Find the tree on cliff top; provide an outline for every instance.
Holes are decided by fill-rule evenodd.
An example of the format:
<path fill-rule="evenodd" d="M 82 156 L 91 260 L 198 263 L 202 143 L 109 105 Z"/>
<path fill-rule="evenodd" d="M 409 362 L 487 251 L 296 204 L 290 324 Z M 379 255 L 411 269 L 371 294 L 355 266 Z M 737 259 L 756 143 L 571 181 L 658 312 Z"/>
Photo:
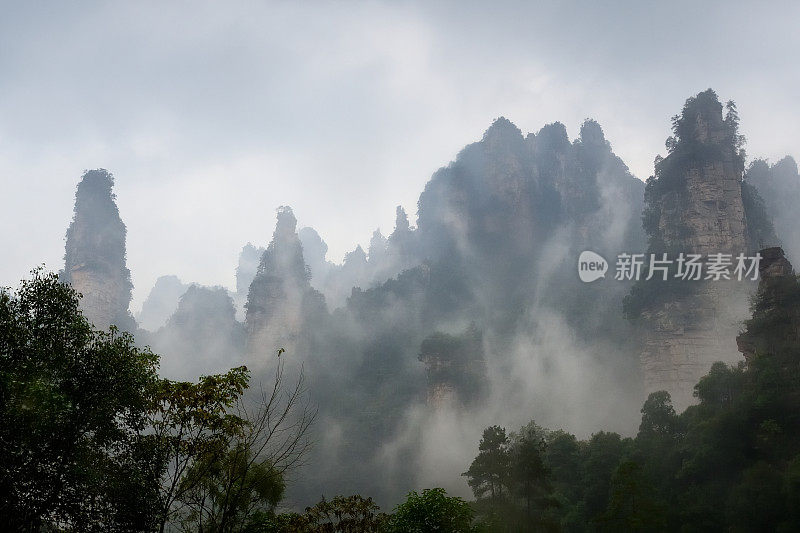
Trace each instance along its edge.
<path fill-rule="evenodd" d="M 735 103 L 731 100 L 725 105 L 727 112 L 723 118 L 723 106 L 712 89 L 708 89 L 686 100 L 681 113 L 672 117 L 672 135 L 666 139 L 667 157 L 657 156 L 655 163 L 655 174 L 647 180 L 645 199 L 648 208 L 658 201 L 662 192 L 682 186 L 685 173 L 692 168 L 699 168 L 709 162 L 722 159 L 727 154 L 731 156 L 739 172 L 743 171 L 745 154 L 743 147 L 745 140 L 739 133 L 739 117 Z M 645 213 L 645 229 L 650 237 L 656 229 Z"/>

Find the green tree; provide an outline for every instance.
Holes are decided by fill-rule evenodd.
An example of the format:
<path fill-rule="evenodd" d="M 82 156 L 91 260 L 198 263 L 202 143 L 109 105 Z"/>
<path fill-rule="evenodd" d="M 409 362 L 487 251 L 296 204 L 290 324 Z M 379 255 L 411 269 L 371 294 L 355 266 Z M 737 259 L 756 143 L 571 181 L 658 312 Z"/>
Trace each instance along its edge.
<path fill-rule="evenodd" d="M 616 469 L 611 481 L 611 491 L 607 510 L 596 520 L 602 530 L 616 532 L 655 532 L 664 530 L 666 523 L 664 507 L 653 497 L 653 490 L 647 481 L 640 465 L 632 461 L 623 461 Z"/>
<path fill-rule="evenodd" d="M 571 526 L 578 526 L 585 521 L 580 506 L 583 494 L 581 474 L 582 465 L 581 444 L 574 435 L 559 430 L 550 433 L 547 438 L 547 446 L 544 451 L 544 462 L 550 474 L 554 489 L 554 497 L 559 503 L 559 513 L 564 530 L 572 531 Z"/>
<path fill-rule="evenodd" d="M 209 418 L 221 417 L 222 431 L 211 430 L 198 439 L 193 436 L 187 444 L 198 449 L 198 455 L 179 457 L 189 467 L 176 477 L 178 484 L 174 492 L 174 502 L 177 513 L 175 521 L 180 521 L 188 531 L 229 532 L 252 526 L 264 516 L 271 515 L 283 495 L 285 474 L 302 460 L 311 443 L 307 433 L 316 416 L 316 410 L 310 408 L 307 398 L 302 367 L 297 379 L 291 387 L 284 385 L 284 363 L 279 361 L 275 367 L 275 376 L 270 389 L 259 387 L 259 393 L 245 398 L 237 396 L 233 405 L 225 407 Z M 170 437 L 175 434 L 173 427 L 169 432 Z M 223 423 L 227 416 L 229 426 Z M 238 394 L 238 389 L 229 392 Z"/>
<path fill-rule="evenodd" d="M 379 512 L 379 506 L 370 498 L 364 498 L 359 495 L 351 496 L 337 496 L 330 500 L 324 498 L 314 506 L 306 508 L 304 514 L 286 513 L 276 516 L 265 518 L 263 529 L 253 529 L 253 531 L 269 531 L 279 533 L 376 533 L 383 530 L 388 518 L 386 514 Z"/>
<path fill-rule="evenodd" d="M 282 498 L 285 487 L 283 477 L 268 461 L 252 461 L 252 450 L 236 447 L 220 455 L 212 454 L 196 462 L 181 480 L 182 498 L 187 510 L 181 522 L 184 529 L 191 531 L 201 531 L 221 533 L 241 530 L 262 513 L 271 513 Z"/>
<path fill-rule="evenodd" d="M 152 430 L 151 437 L 158 447 L 163 467 L 158 473 L 161 484 L 159 503 L 159 530 L 163 532 L 170 521 L 178 519 L 182 501 L 203 479 L 203 472 L 196 471 L 196 465 L 203 464 L 210 468 L 227 450 L 229 444 L 235 436 L 242 434 L 247 422 L 242 417 L 230 412 L 234 404 L 242 395 L 248 384 L 249 373 L 246 367 L 239 367 L 221 375 L 204 376 L 196 383 L 161 380 L 154 402 L 150 422 Z M 194 470 L 192 477 L 186 476 Z"/>
<path fill-rule="evenodd" d="M 647 478 L 653 481 L 653 489 L 661 499 L 669 500 L 675 487 L 675 476 L 680 468 L 683 457 L 680 448 L 683 441 L 683 431 L 681 422 L 673 407 L 669 393 L 665 391 L 658 391 L 650 394 L 641 409 L 642 417 L 635 443 L 634 459 L 641 465 Z"/>
<path fill-rule="evenodd" d="M 474 515 L 473 511 L 467 502 L 457 497 L 449 497 L 444 489 L 440 488 L 424 489 L 421 494 L 414 492 L 409 493 L 405 502 L 397 506 L 387 524 L 386 531 L 390 533 L 426 533 L 430 532 L 453 533 L 468 533 L 476 530 L 472 523 Z"/>
<path fill-rule="evenodd" d="M 733 531 L 778 531 L 778 525 L 787 518 L 786 499 L 784 493 L 784 481 L 782 473 L 771 465 L 763 461 L 759 461 L 745 470 L 742 474 L 740 482 L 731 489 L 728 498 L 727 507 L 728 523 Z"/>
<path fill-rule="evenodd" d="M 650 394 L 641 409 L 642 417 L 639 429 L 639 436 L 663 435 L 672 436 L 676 430 L 677 426 L 677 416 L 671 402 L 671 398 L 668 392 L 664 391 L 659 391 Z"/>
<path fill-rule="evenodd" d="M 544 439 L 531 435 L 522 436 L 513 448 L 511 476 L 514 482 L 515 493 L 524 500 L 525 512 L 525 525 L 521 530 L 541 529 L 551 520 L 543 514 L 548 510 L 559 505 L 553 496 L 553 488 L 548 470 L 543 461 L 543 454 L 546 447 Z"/>
<path fill-rule="evenodd" d="M 155 518 L 152 512 L 157 498 L 152 472 L 159 469 L 159 458 L 152 448 L 152 441 L 139 437 L 145 428 L 153 390 L 157 387 L 157 357 L 146 349 L 136 349 L 132 337 L 113 328 L 108 332 L 95 331 L 79 311 L 79 295 L 68 285 L 60 283 L 56 275 L 37 268 L 15 293 L 7 289 L 0 291 L 0 463 L 0 529 L 7 531 L 37 531 L 54 523 L 64 529 L 91 531 L 123 531 L 152 529 Z"/>
<path fill-rule="evenodd" d="M 282 496 L 284 473 L 299 462 L 311 443 L 305 436 L 315 416 L 306 399 L 302 369 L 295 385 L 289 388 L 284 383 L 282 363 L 277 364 L 274 383 L 247 400 L 243 397 L 249 381 L 249 371 L 243 366 L 220 375 L 202 376 L 196 383 L 159 380 L 157 373 L 158 357 L 148 349 L 136 349 L 132 337 L 111 327 L 109 332 L 96 331 L 79 312 L 79 295 L 68 285 L 39 268 L 15 292 L 0 289 L 0 517 L 0 531 L 36 531 L 53 528 L 75 531 L 154 531 L 190 522 L 207 531 L 230 531 L 244 527 L 257 512 L 270 511 Z"/>
<path fill-rule="evenodd" d="M 510 456 L 509 439 L 504 428 L 497 426 L 492 426 L 485 429 L 479 445 L 479 455 L 474 459 L 467 472 L 461 475 L 468 477 L 468 482 L 478 500 L 487 496 L 492 500 L 502 499 L 504 489 L 508 486 L 510 474 Z"/>
<path fill-rule="evenodd" d="M 593 435 L 586 444 L 583 456 L 583 474 L 581 483 L 583 487 L 583 500 L 587 519 L 592 519 L 604 512 L 607 506 L 611 485 L 612 476 L 619 463 L 628 452 L 630 447 L 630 441 L 622 438 L 617 433 L 600 432 Z"/>

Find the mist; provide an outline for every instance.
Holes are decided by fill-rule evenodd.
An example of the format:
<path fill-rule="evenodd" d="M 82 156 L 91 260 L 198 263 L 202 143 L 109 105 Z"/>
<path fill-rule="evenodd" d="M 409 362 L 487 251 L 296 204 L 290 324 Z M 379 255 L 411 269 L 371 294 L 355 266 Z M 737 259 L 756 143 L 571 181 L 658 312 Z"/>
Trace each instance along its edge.
<path fill-rule="evenodd" d="M 253 383 L 265 384 L 277 365 L 280 349 L 290 376 L 305 375 L 310 397 L 320 412 L 311 433 L 317 444 L 310 452 L 305 466 L 294 473 L 284 504 L 296 508 L 312 504 L 320 494 L 371 494 L 384 506 L 393 506 L 410 490 L 434 483 L 464 498 L 471 494 L 462 474 L 485 427 L 496 424 L 515 430 L 531 423 L 587 438 L 601 430 L 635 435 L 646 390 L 641 372 L 639 326 L 622 316 L 623 303 L 634 283 L 607 277 L 591 285 L 580 282 L 574 265 L 581 251 L 589 249 L 608 257 L 648 249 L 642 222 L 644 185 L 613 152 L 600 124 L 588 118 L 581 126 L 579 137 L 571 141 L 562 123 L 547 124 L 535 133 L 523 134 L 511 121 L 500 116 L 475 143 L 462 148 L 456 159 L 434 172 L 418 198 L 417 226 L 411 226 L 405 208 L 395 207 L 395 227 L 386 237 L 376 228 L 369 242 L 358 246 L 339 263 L 328 259 L 328 245 L 314 228 L 300 227 L 292 207 L 278 208 L 274 232 L 240 249 L 235 290 L 183 281 L 168 273 L 157 280 L 137 317 L 136 339 L 161 355 L 161 375 L 181 381 L 244 364 L 253 372 Z M 792 188 L 792 177 L 771 178 L 782 169 L 756 159 L 745 175 L 745 181 L 768 192 L 766 201 L 755 191 L 758 213 L 790 227 L 793 210 L 775 204 L 776 194 L 765 187 Z M 736 330 L 744 319 L 751 288 L 745 288 L 720 304 L 722 322 Z M 93 208 L 76 204 L 76 220 L 90 217 Z M 717 342 L 730 345 L 734 338 L 718 333 Z"/>
<path fill-rule="evenodd" d="M 332 494 L 367 493 L 389 506 L 419 484 L 436 479 L 454 494 L 469 495 L 461 474 L 484 427 L 494 422 L 518 428 L 532 421 L 586 437 L 603 428 L 630 434 L 636 429 L 638 407 L 643 399 L 631 326 L 620 316 L 603 311 L 610 306 L 618 310 L 631 284 L 609 280 L 593 288 L 581 287 L 572 265 L 581 249 L 590 248 L 609 254 L 645 246 L 639 220 L 643 185 L 612 152 L 599 124 L 586 120 L 579 139 L 570 142 L 560 122 L 526 136 L 507 119 L 499 118 L 479 141 L 464 148 L 455 161 L 435 172 L 419 199 L 419 227 L 412 227 L 402 206 L 395 209 L 395 226 L 386 238 L 376 229 L 368 245 L 358 247 L 339 264 L 327 259 L 327 245 L 313 228 L 299 228 L 292 208 L 280 207 L 273 237 L 242 247 L 235 292 L 192 285 L 176 300 L 177 278 L 160 278 L 145 304 L 151 321 L 159 308 L 163 323 L 138 335 L 162 356 L 162 373 L 174 379 L 186 379 L 193 373 L 215 373 L 244 362 L 254 373 L 255 382 L 269 377 L 281 347 L 292 371 L 304 370 L 312 399 L 321 407 L 314 435 L 320 443 L 289 490 L 289 501 L 299 506 L 311 504 L 322 486 Z M 168 319 L 162 319 L 168 301 L 175 308 Z"/>
<path fill-rule="evenodd" d="M 537 510 L 564 527 L 609 518 L 627 468 L 644 468 L 640 486 L 674 504 L 703 489 L 686 452 L 699 441 L 680 440 L 711 427 L 744 427 L 752 421 L 738 411 L 715 426 L 703 418 L 761 396 L 744 394 L 765 355 L 793 349 L 794 337 L 774 324 L 794 324 L 792 263 L 800 265 L 800 174 L 795 160 L 800 131 L 793 114 L 798 73 L 779 60 L 800 44 L 793 26 L 799 7 L 788 3 L 763 9 L 679 2 L 655 7 L 502 3 L 491 10 L 474 5 L 377 2 L 346 7 L 333 3 L 204 5 L 187 14 L 179 5 L 79 3 L 73 6 L 15 6 L 0 22 L 0 89 L 0 169 L 5 197 L 0 236 L 6 254 L 0 268 L 0 284 L 10 285 L 41 263 L 77 292 L 81 313 L 92 326 L 158 355 L 158 378 L 174 385 L 246 366 L 250 381 L 241 404 L 255 407 L 278 373 L 295 384 L 315 416 L 301 462 L 280 473 L 280 498 L 264 508 L 270 517 L 301 510 L 335 496 L 368 495 L 387 513 L 409 499 L 409 492 L 439 487 L 467 502 L 476 520 L 493 520 L 501 500 L 470 472 L 496 427 L 510 465 L 528 449 L 542 465 Z M 669 281 L 634 279 L 619 275 L 619 258 L 627 254 L 758 256 L 767 260 L 751 279 L 685 282 L 671 269 Z M 782 406 L 752 424 L 754 445 L 736 458 L 766 454 L 757 464 L 730 466 L 728 485 L 737 486 L 714 503 L 730 524 L 749 480 L 791 475 L 788 458 L 775 459 L 795 434 L 779 424 Z M 596 487 L 558 463 L 565 441 L 585 471 L 595 462 L 605 468 Z M 587 282 L 579 277 L 579 255 L 587 250 L 607 263 L 605 275 Z M 529 520 L 534 496 L 514 493 L 508 503 Z M 510 494 L 526 484 L 502 479 Z M 676 490 L 665 480 L 696 483 Z M 652 422 L 653 405 L 666 421 Z"/>

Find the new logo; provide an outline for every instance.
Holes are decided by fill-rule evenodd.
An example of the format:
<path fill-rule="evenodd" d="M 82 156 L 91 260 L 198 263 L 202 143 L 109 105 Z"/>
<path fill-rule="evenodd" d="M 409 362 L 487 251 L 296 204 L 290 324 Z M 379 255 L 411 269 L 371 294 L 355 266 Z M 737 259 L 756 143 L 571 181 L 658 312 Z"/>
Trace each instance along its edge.
<path fill-rule="evenodd" d="M 588 283 L 604 277 L 608 269 L 608 263 L 603 257 L 596 253 L 591 251 L 584 251 L 579 255 L 578 266 L 578 274 L 581 280 Z"/>

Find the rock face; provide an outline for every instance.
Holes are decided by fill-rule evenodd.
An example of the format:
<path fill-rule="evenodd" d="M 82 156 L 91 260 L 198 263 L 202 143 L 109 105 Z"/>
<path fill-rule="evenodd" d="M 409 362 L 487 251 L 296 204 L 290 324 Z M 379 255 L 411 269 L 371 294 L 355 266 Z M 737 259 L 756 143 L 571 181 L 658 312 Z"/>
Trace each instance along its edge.
<path fill-rule="evenodd" d="M 708 90 L 688 100 L 681 115 L 675 119 L 675 137 L 668 140 L 669 156 L 656 162 L 656 175 L 648 180 L 644 220 L 650 239 L 650 253 L 668 252 L 673 260 L 680 253 L 702 255 L 704 262 L 711 253 L 731 254 L 734 262 L 737 255 L 753 249 L 748 241 L 747 215 L 742 198 L 742 177 L 743 165 L 734 106 L 729 107 L 728 116 L 723 120 L 722 107 L 713 91 Z M 747 284 L 739 281 L 685 281 L 673 279 L 660 285 L 651 285 L 650 295 L 642 303 L 640 316 L 643 320 L 643 343 L 641 361 L 646 392 L 665 390 L 670 393 L 676 406 L 682 408 L 692 402 L 694 386 L 715 361 L 734 362 L 738 357 L 734 339 L 740 323 L 747 315 Z"/>
<path fill-rule="evenodd" d="M 645 245 L 640 221 L 644 183 L 632 176 L 624 163 L 613 152 L 598 123 L 589 119 L 582 124 L 579 137 L 571 142 L 563 123 L 547 124 L 537 132 L 525 134 L 510 121 L 501 117 L 494 121 L 481 140 L 464 148 L 453 162 L 435 172 L 419 199 L 417 228 L 411 232 L 418 257 L 431 260 L 432 279 L 443 313 L 453 308 L 462 319 L 476 324 L 484 333 L 487 366 L 508 372 L 508 366 L 546 359 L 556 348 L 544 345 L 550 342 L 564 352 L 564 359 L 586 351 L 605 359 L 606 345 L 613 344 L 615 360 L 605 367 L 639 392 L 639 379 L 627 373 L 638 373 L 632 327 L 618 314 L 607 312 L 620 307 L 630 284 L 623 282 L 583 284 L 575 274 L 575 261 L 583 250 L 592 250 L 607 258 Z M 428 397 L 435 405 L 443 388 L 430 379 L 432 386 Z M 552 384 L 562 379 L 552 367 L 542 364 Z M 433 359 L 428 370 L 438 373 L 439 363 Z M 451 330 L 452 325 L 442 322 L 442 330 Z M 550 319 L 564 327 L 551 328 Z M 492 394 L 506 394 L 496 387 Z M 532 369 L 520 368 L 521 374 Z"/>
<path fill-rule="evenodd" d="M 677 409 L 682 409 L 692 403 L 694 386 L 716 361 L 733 362 L 737 359 L 736 345 L 729 340 L 734 338 L 740 321 L 745 317 L 744 309 L 738 308 L 736 314 L 725 308 L 733 296 L 729 289 L 716 289 L 709 284 L 689 296 L 681 297 L 661 306 L 648 310 L 643 314 L 649 323 L 648 330 L 644 337 L 641 358 L 646 393 L 662 390 L 669 392 Z"/>
<path fill-rule="evenodd" d="M 420 346 L 419 360 L 425 364 L 428 384 L 427 389 L 427 403 L 433 406 L 451 405 L 472 406 L 485 397 L 487 390 L 487 378 L 481 333 L 472 325 L 462 334 L 455 336 L 437 332 L 425 339 Z"/>
<path fill-rule="evenodd" d="M 310 271 L 312 283 L 316 288 L 324 293 L 325 288 L 331 271 L 335 269 L 335 265 L 326 259 L 326 255 L 328 250 L 328 246 L 320 236 L 317 231 L 310 227 L 304 227 L 297 233 L 302 245 L 304 260 Z"/>
<path fill-rule="evenodd" d="M 747 249 L 746 236 L 746 221 L 741 192 L 741 174 L 730 160 L 713 161 L 699 169 L 693 168 L 687 172 L 685 180 L 685 195 L 673 191 L 664 198 L 664 203 L 667 208 L 663 210 L 659 226 L 665 241 L 678 245 L 683 249 L 706 256 L 713 253 L 728 253 L 743 252 Z"/>
<path fill-rule="evenodd" d="M 325 310 L 325 302 L 321 294 L 313 289 L 309 283 L 310 273 L 304 261 L 302 245 L 296 231 L 297 221 L 289 207 L 281 207 L 278 211 L 276 228 L 271 242 L 261 258 L 255 277 L 250 285 L 246 307 L 247 350 L 249 361 L 256 365 L 266 357 L 272 357 L 280 347 L 291 353 L 296 346 L 305 321 L 312 319 Z"/>
<path fill-rule="evenodd" d="M 792 265 L 786 257 L 782 248 L 778 247 L 771 247 L 760 251 L 761 259 L 759 266 L 759 275 L 760 279 L 759 286 L 759 291 L 763 290 L 773 279 L 780 278 L 793 275 L 794 273 Z"/>
<path fill-rule="evenodd" d="M 126 228 L 119 215 L 112 189 L 114 182 L 112 174 L 102 168 L 85 172 L 78 186 L 75 198 L 74 216 L 66 235 L 65 267 L 62 273 L 63 280 L 70 283 L 82 295 L 81 308 L 85 316 L 98 328 L 104 329 L 113 324 L 123 330 L 132 331 L 136 328 L 128 309 L 131 298 L 132 285 L 129 271 L 126 266 Z"/>

